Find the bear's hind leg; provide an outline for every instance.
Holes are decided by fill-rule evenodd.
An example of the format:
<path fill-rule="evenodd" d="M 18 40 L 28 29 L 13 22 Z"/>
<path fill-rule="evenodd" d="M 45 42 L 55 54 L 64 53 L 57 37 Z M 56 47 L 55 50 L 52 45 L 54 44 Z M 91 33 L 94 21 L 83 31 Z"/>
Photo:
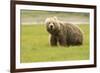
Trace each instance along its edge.
<path fill-rule="evenodd" d="M 57 46 L 57 38 L 56 37 L 51 35 L 50 40 L 50 42 L 51 46 Z"/>

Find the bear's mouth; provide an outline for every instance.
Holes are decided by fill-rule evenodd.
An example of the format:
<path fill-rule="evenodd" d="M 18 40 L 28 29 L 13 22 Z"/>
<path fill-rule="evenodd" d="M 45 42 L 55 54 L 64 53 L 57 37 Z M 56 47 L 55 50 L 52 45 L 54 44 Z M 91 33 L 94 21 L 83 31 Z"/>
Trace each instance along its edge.
<path fill-rule="evenodd" d="M 51 31 L 53 28 L 53 26 L 50 26 Z"/>
<path fill-rule="evenodd" d="M 51 24 L 49 27 L 50 30 L 53 30 L 54 28 L 53 24 L 52 26 Z"/>

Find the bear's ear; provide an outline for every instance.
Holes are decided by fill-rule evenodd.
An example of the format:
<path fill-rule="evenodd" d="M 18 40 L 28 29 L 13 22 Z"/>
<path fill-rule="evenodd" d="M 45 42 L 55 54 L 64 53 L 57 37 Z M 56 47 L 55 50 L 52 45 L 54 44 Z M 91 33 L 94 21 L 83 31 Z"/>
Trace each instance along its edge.
<path fill-rule="evenodd" d="M 46 23 L 50 22 L 50 18 L 46 18 L 45 20 L 45 24 L 48 24 Z"/>
<path fill-rule="evenodd" d="M 57 17 L 55 15 L 53 18 L 56 23 L 59 23 L 59 21 Z"/>
<path fill-rule="evenodd" d="M 54 18 L 53 16 L 54 20 L 58 20 L 58 19 L 55 15 Z"/>

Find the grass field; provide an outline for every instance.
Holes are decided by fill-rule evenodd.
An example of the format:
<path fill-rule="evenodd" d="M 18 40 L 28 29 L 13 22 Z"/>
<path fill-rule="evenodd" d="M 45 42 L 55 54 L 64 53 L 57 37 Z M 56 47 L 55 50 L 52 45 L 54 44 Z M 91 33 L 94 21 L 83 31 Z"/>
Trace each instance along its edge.
<path fill-rule="evenodd" d="M 79 25 L 79 27 L 83 30 L 84 34 L 84 44 L 81 46 L 77 46 L 63 47 L 59 46 L 55 47 L 52 47 L 50 46 L 48 40 L 49 42 L 49 35 L 47 31 L 46 30 L 44 25 L 21 25 L 21 44 L 20 55 L 20 59 L 21 63 L 36 62 L 40 62 L 55 61 L 60 61 L 75 60 L 85 60 L 89 59 L 89 25 L 87 24 L 83 24 L 85 25 Z"/>

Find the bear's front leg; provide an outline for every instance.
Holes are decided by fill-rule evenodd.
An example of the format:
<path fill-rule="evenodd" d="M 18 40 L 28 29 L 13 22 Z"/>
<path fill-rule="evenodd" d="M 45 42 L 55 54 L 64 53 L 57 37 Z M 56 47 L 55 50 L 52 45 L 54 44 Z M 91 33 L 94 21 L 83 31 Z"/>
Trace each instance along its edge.
<path fill-rule="evenodd" d="M 67 44 L 66 37 L 64 36 L 59 36 L 59 45 L 64 46 L 68 45 Z"/>
<path fill-rule="evenodd" d="M 52 46 L 57 46 L 57 38 L 55 36 L 51 35 L 50 40 L 51 47 Z"/>

